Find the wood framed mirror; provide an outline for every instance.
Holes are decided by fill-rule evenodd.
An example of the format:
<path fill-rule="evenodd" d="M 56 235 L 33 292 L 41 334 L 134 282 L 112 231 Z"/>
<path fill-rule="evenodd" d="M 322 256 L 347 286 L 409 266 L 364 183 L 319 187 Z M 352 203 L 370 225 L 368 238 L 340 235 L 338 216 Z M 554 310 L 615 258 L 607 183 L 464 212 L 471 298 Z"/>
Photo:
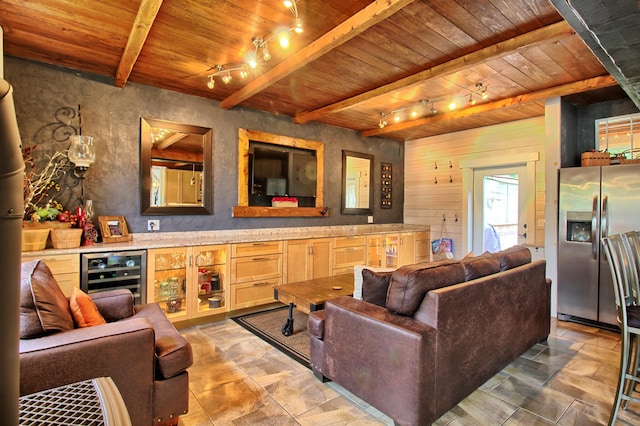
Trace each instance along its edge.
<path fill-rule="evenodd" d="M 140 198 L 142 215 L 206 215 L 213 214 L 212 129 L 203 127 L 155 119 L 141 118 Z"/>
<path fill-rule="evenodd" d="M 373 184 L 372 167 L 374 158 L 373 155 L 342 150 L 342 214 L 372 214 L 373 190 Z"/>

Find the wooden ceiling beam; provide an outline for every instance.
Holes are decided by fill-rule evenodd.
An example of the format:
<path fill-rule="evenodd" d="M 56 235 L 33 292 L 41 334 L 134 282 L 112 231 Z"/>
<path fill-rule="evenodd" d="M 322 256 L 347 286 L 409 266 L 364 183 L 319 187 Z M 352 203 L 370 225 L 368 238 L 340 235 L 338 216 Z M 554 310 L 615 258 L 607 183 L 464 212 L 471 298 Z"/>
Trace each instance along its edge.
<path fill-rule="evenodd" d="M 442 121 L 449 121 L 480 114 L 497 109 L 533 102 L 553 97 L 565 96 L 613 86 L 618 84 L 612 76 L 606 75 L 569 83 L 538 91 L 503 99 L 467 108 L 454 112 L 441 114 L 389 125 L 382 128 L 375 128 L 361 132 L 361 136 L 366 137 L 376 136 L 405 130 Z"/>
<path fill-rule="evenodd" d="M 125 48 L 121 58 L 116 72 L 114 84 L 118 87 L 124 87 L 130 75 L 145 42 L 159 10 L 163 0 L 142 0 Z"/>
<path fill-rule="evenodd" d="M 491 59 L 496 59 L 511 54 L 520 49 L 533 47 L 540 44 L 547 43 L 551 40 L 565 37 L 575 33 L 565 20 L 543 27 L 495 44 L 428 69 L 377 88 L 312 111 L 301 112 L 294 117 L 294 122 L 300 124 L 319 119 L 320 117 L 337 112 L 377 97 L 421 83 L 427 80 L 452 74 L 472 67 Z"/>
<path fill-rule="evenodd" d="M 230 109 L 272 85 L 335 48 L 345 43 L 366 30 L 387 18 L 415 0 L 376 0 L 366 7 L 296 53 L 225 99 L 221 103 L 221 108 Z"/>

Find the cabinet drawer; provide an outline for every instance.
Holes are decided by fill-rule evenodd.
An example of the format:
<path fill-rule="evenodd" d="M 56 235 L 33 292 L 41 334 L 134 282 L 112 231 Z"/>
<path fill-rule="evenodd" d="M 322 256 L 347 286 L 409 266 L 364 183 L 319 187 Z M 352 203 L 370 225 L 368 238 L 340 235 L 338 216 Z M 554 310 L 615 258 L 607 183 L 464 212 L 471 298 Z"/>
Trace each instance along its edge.
<path fill-rule="evenodd" d="M 278 279 L 263 280 L 252 282 L 231 285 L 231 310 L 250 307 L 275 302 L 274 295 L 274 289 L 273 287 L 280 284 L 282 280 Z"/>
<path fill-rule="evenodd" d="M 352 266 L 361 264 L 365 264 L 366 260 L 366 249 L 364 245 L 359 247 L 351 247 L 339 248 L 334 250 L 334 269 L 339 269 Z"/>
<path fill-rule="evenodd" d="M 366 246 L 366 236 L 350 236 L 346 237 L 335 237 L 334 247 L 337 248 L 347 247 L 362 246 Z"/>
<path fill-rule="evenodd" d="M 282 241 L 272 241 L 268 242 L 256 242 L 252 243 L 232 244 L 232 257 L 254 256 L 259 255 L 269 254 L 282 253 Z"/>
<path fill-rule="evenodd" d="M 40 259 L 44 261 L 54 275 L 70 273 L 80 274 L 80 256 L 76 254 L 67 254 L 65 255 L 57 255 L 33 257 L 29 256 L 22 256 L 22 261 L 24 262 L 36 259 Z"/>
<path fill-rule="evenodd" d="M 333 276 L 335 276 L 345 274 L 354 274 L 354 267 L 352 266 L 348 266 L 350 267 L 347 267 L 336 269 L 333 270 Z"/>
<path fill-rule="evenodd" d="M 282 274 L 282 254 L 272 254 L 270 255 L 259 255 L 236 258 L 232 259 L 231 264 L 232 284 L 244 282 L 281 278 Z"/>

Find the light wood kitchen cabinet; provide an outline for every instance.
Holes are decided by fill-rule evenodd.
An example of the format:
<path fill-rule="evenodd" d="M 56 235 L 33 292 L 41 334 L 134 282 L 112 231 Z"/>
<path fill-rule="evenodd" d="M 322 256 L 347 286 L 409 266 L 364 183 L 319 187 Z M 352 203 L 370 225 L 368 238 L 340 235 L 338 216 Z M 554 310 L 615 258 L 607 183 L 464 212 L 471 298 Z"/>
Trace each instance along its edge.
<path fill-rule="evenodd" d="M 26 254 L 22 254 L 22 262 L 32 261 L 30 260 L 40 259 L 44 261 L 51 271 L 66 297 L 70 297 L 73 287 L 80 288 L 80 254 L 66 254 L 46 255 L 30 256 Z"/>
<path fill-rule="evenodd" d="M 284 269 L 285 273 L 283 281 L 287 283 L 301 281 L 330 276 L 332 275 L 331 259 L 332 247 L 330 238 L 317 238 L 319 239 L 289 240 L 285 242 L 284 261 L 286 265 Z"/>
<path fill-rule="evenodd" d="M 431 246 L 430 231 L 421 231 L 419 232 L 415 232 L 415 263 L 420 263 L 427 262 L 431 261 Z"/>
<path fill-rule="evenodd" d="M 363 264 L 365 264 L 367 259 L 367 253 L 366 236 L 360 235 L 361 236 L 338 237 L 334 238 L 333 261 L 333 275 L 336 275 L 348 273 L 353 273 L 353 266 Z"/>
<path fill-rule="evenodd" d="M 414 232 L 399 233 L 398 256 L 398 267 L 411 264 L 416 263 L 415 258 L 415 246 L 416 236 Z"/>
<path fill-rule="evenodd" d="M 398 234 L 381 234 L 379 235 L 369 235 L 367 238 L 367 260 L 366 264 L 373 267 L 388 268 L 398 268 L 399 250 L 399 238 Z"/>
<path fill-rule="evenodd" d="M 171 322 L 176 322 L 226 312 L 230 308 L 227 302 L 228 286 L 226 279 L 229 275 L 227 257 L 229 250 L 228 245 L 214 245 L 210 246 L 181 247 L 175 248 L 149 249 L 147 259 L 147 302 L 158 302 Z M 209 299 L 220 299 L 210 306 Z"/>
<path fill-rule="evenodd" d="M 231 305 L 232 310 L 270 303 L 275 301 L 273 287 L 282 283 L 282 251 L 283 245 L 282 241 L 232 244 L 231 275 L 231 283 L 230 287 Z"/>

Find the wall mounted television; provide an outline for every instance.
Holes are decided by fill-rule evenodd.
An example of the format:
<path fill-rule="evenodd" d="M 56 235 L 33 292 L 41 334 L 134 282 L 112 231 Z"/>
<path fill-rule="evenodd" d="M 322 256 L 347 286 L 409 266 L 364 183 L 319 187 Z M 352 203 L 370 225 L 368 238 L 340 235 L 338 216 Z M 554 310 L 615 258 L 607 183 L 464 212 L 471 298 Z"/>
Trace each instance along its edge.
<path fill-rule="evenodd" d="M 311 150 L 265 143 L 249 140 L 249 205 L 260 206 L 270 206 L 272 198 L 278 196 L 297 197 L 299 207 L 315 207 L 317 172 L 317 162 L 316 151 Z"/>

